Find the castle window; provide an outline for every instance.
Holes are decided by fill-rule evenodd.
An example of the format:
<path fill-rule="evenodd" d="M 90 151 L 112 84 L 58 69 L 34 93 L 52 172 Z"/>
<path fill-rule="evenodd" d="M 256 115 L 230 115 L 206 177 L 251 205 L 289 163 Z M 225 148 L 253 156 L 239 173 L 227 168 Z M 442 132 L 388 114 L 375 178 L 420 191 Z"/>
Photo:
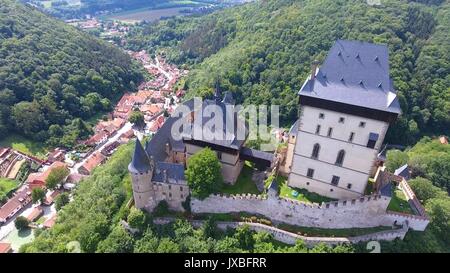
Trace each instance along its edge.
<path fill-rule="evenodd" d="M 181 193 L 180 198 L 183 199 L 183 194 L 182 195 Z"/>
<path fill-rule="evenodd" d="M 340 178 L 341 177 L 335 176 L 333 175 L 331 183 L 332 185 L 337 186 L 339 182 Z"/>
<path fill-rule="evenodd" d="M 313 178 L 314 173 L 314 169 L 308 168 L 307 173 L 307 177 L 312 178 Z"/>
<path fill-rule="evenodd" d="M 333 192 L 335 190 L 331 189 L 330 188 L 330 192 Z"/>
<path fill-rule="evenodd" d="M 312 155 L 310 156 L 314 159 L 317 159 L 319 155 L 320 147 L 320 146 L 317 142 L 313 147 Z"/>
<path fill-rule="evenodd" d="M 169 185 L 169 190 L 171 190 L 171 185 Z"/>
<path fill-rule="evenodd" d="M 222 158 L 222 152 L 219 152 L 218 150 L 217 155 L 218 159 L 221 160 Z"/>
<path fill-rule="evenodd" d="M 316 130 L 316 132 L 314 133 L 319 134 L 320 132 L 321 126 L 319 125 L 317 125 Z"/>
<path fill-rule="evenodd" d="M 170 192 L 169 195 L 170 199 L 172 196 L 172 194 Z"/>
<path fill-rule="evenodd" d="M 320 113 L 319 116 L 320 119 L 324 119 L 324 113 Z"/>
<path fill-rule="evenodd" d="M 333 128 L 331 126 L 328 130 L 328 134 L 327 135 L 328 137 L 332 137 Z"/>
<path fill-rule="evenodd" d="M 360 122 L 359 127 L 364 128 L 366 124 L 365 122 Z"/>
<path fill-rule="evenodd" d="M 349 138 L 349 140 L 347 141 L 352 142 L 353 141 L 355 133 L 353 132 L 351 132 Z"/>
<path fill-rule="evenodd" d="M 352 185 L 351 183 L 348 183 L 347 186 L 348 189 L 351 189 Z"/>
<path fill-rule="evenodd" d="M 310 185 L 310 182 L 306 182 L 306 185 Z"/>
<path fill-rule="evenodd" d="M 374 148 L 379 136 L 378 134 L 374 133 L 370 133 L 369 135 L 369 139 L 367 145 L 368 148 L 372 148 L 372 149 Z"/>
<path fill-rule="evenodd" d="M 180 191 L 183 191 L 183 187 L 181 185 L 180 187 Z"/>
<path fill-rule="evenodd" d="M 344 117 L 340 117 L 339 119 L 339 123 L 344 123 L 345 119 Z"/>
<path fill-rule="evenodd" d="M 342 166 L 345 155 L 345 151 L 344 150 L 340 150 L 338 153 L 335 164 L 339 166 Z"/>

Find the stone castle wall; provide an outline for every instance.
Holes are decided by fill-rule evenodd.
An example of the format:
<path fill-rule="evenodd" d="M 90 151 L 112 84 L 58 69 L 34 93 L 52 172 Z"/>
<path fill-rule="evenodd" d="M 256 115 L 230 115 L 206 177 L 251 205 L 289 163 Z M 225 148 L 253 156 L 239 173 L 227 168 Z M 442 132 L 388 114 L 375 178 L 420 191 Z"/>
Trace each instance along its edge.
<path fill-rule="evenodd" d="M 220 213 L 243 212 L 265 216 L 272 221 L 293 225 L 309 227 L 326 228 L 363 228 L 381 226 L 391 226 L 394 224 L 402 225 L 407 219 L 409 227 L 415 230 L 424 230 L 429 220 L 420 216 L 386 212 L 386 209 L 390 201 L 390 197 L 377 195 L 365 196 L 360 198 L 348 200 L 343 200 L 319 204 L 309 204 L 286 198 L 281 198 L 273 196 L 265 197 L 258 195 L 249 195 L 224 196 L 213 195 L 203 200 L 191 198 L 191 209 L 193 213 Z"/>

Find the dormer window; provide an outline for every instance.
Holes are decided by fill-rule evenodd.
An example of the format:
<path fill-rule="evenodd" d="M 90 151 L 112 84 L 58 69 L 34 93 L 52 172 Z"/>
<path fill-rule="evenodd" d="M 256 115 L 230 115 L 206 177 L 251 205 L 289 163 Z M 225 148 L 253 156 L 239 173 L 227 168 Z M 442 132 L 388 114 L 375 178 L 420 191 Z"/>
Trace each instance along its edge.
<path fill-rule="evenodd" d="M 339 123 L 344 123 L 345 119 L 344 117 L 340 117 L 339 119 Z"/>
<path fill-rule="evenodd" d="M 324 115 L 325 117 L 324 113 L 319 113 L 319 119 L 324 119 Z"/>
<path fill-rule="evenodd" d="M 359 123 L 359 127 L 364 128 L 365 128 L 366 122 L 362 122 L 362 121 Z"/>

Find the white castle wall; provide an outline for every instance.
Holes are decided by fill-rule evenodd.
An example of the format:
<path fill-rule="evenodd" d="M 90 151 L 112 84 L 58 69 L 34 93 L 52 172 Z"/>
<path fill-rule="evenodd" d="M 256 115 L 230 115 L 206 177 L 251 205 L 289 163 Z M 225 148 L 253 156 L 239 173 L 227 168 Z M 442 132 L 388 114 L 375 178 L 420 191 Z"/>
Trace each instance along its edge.
<path fill-rule="evenodd" d="M 253 195 L 247 195 L 225 196 L 213 195 L 203 200 L 191 198 L 191 211 L 194 213 L 219 213 L 244 212 L 262 215 L 268 218 L 272 221 L 276 221 L 292 225 L 323 228 L 361 228 L 381 226 L 391 226 L 396 222 L 399 226 L 407 220 L 410 227 L 416 230 L 424 230 L 429 219 L 416 216 L 385 212 L 391 198 L 378 195 L 366 196 L 356 199 L 324 203 L 320 205 L 316 204 L 308 204 L 290 199 L 273 197 L 265 198 L 261 196 Z"/>

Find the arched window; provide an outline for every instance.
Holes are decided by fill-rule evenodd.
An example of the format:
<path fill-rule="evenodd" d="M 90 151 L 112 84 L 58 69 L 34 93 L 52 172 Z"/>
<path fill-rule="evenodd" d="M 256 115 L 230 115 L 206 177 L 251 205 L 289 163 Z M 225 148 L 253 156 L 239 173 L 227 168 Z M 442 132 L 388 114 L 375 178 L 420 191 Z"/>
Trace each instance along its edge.
<path fill-rule="evenodd" d="M 313 149 L 311 157 L 315 159 L 317 159 L 319 155 L 320 147 L 320 146 L 317 142 L 313 147 Z"/>
<path fill-rule="evenodd" d="M 343 162 L 345 156 L 345 152 L 344 150 L 340 150 L 337 156 L 335 164 L 340 166 L 344 163 Z"/>

